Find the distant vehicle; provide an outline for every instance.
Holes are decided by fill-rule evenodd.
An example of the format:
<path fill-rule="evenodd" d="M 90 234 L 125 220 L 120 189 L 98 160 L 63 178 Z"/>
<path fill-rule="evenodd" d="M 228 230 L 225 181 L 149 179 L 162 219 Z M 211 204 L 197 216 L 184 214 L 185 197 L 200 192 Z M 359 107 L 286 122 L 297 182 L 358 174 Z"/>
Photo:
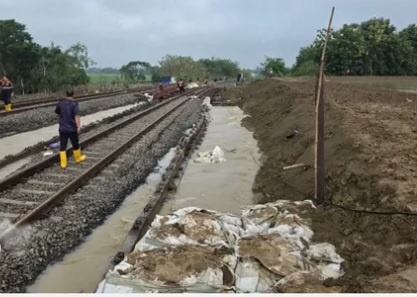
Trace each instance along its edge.
<path fill-rule="evenodd" d="M 170 77 L 163 77 L 161 80 L 161 82 L 163 85 L 175 83 L 176 81 L 174 77 L 168 76 Z"/>

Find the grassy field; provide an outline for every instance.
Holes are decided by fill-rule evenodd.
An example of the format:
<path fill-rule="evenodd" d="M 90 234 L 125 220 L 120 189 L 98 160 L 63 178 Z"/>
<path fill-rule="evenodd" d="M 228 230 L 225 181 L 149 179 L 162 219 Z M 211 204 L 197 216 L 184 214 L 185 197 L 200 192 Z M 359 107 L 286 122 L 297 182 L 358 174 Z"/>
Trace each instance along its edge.
<path fill-rule="evenodd" d="M 87 74 L 90 78 L 90 83 L 95 84 L 100 83 L 105 84 L 109 84 L 113 82 L 113 81 L 117 82 L 121 82 L 122 79 L 120 74 L 107 74 L 91 73 L 87 73 Z M 151 81 L 151 77 L 152 76 L 148 75 L 146 77 L 146 82 L 150 82 Z"/>
<path fill-rule="evenodd" d="M 90 76 L 91 83 L 111 83 L 114 81 L 120 81 L 121 79 L 121 78 L 120 74 L 106 74 L 92 73 L 88 73 L 89 78 Z"/>

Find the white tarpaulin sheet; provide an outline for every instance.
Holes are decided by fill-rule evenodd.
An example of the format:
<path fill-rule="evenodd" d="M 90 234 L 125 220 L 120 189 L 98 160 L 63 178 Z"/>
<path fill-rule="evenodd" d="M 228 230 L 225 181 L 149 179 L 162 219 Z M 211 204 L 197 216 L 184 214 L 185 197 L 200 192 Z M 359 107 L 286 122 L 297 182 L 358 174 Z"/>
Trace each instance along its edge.
<path fill-rule="evenodd" d="M 198 293 L 233 292 L 271 292 L 278 287 L 282 288 L 289 284 L 302 285 L 304 279 L 313 278 L 319 282 L 331 277 L 336 278 L 343 274 L 341 266 L 343 259 L 337 254 L 334 246 L 327 243 L 312 243 L 311 221 L 298 215 L 306 210 L 315 210 L 311 201 L 294 202 L 280 201 L 274 203 L 244 207 L 241 216 L 237 216 L 193 207 L 184 208 L 165 216 L 157 216 L 146 234 L 137 244 L 133 252 L 129 255 L 109 273 L 109 277 L 100 286 L 98 292 L 109 293 L 114 291 L 145 292 L 194 292 Z"/>

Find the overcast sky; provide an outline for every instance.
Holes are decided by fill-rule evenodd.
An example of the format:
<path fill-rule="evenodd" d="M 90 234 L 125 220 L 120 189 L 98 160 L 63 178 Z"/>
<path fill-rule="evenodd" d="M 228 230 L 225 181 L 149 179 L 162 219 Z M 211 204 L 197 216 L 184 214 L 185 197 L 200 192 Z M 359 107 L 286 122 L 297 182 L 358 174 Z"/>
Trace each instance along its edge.
<path fill-rule="evenodd" d="M 66 47 L 79 41 L 88 47 L 91 58 L 101 66 L 119 67 L 131 60 L 142 60 L 155 64 L 164 54 L 189 55 L 198 58 L 217 56 L 235 60 L 245 67 L 256 67 L 261 63 L 265 55 L 283 58 L 290 66 L 294 61 L 300 47 L 307 45 L 314 39 L 317 29 L 326 27 L 332 5 L 336 6 L 334 26 L 339 27 L 345 23 L 359 22 L 374 17 L 389 17 L 398 30 L 417 20 L 417 0 L 0 0 L 0 19 L 15 19 L 19 22 L 26 24 L 35 41 L 43 45 L 49 45 L 52 41 L 56 44 Z"/>

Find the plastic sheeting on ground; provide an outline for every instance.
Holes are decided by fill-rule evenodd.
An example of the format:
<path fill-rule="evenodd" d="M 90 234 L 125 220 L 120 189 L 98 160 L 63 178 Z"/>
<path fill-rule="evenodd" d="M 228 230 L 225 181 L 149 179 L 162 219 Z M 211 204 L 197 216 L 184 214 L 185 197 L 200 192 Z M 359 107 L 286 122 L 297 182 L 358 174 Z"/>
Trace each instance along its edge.
<path fill-rule="evenodd" d="M 309 219 L 301 218 L 300 214 L 316 210 L 311 201 L 294 202 L 286 201 L 245 207 L 241 216 L 237 216 L 193 207 L 183 208 L 169 215 L 156 217 L 146 234 L 136 245 L 134 251 L 110 272 L 108 277 L 100 286 L 98 292 L 118 292 L 124 287 L 126 292 L 204 292 L 208 293 L 223 292 L 262 292 L 285 291 L 286 287 L 295 285 L 302 286 L 304 281 L 314 278 L 318 283 L 330 277 L 337 278 L 343 274 L 341 266 L 343 259 L 337 254 L 333 245 L 326 243 L 311 243 L 313 232 L 310 227 L 311 223 Z"/>
<path fill-rule="evenodd" d="M 154 96 L 149 94 L 150 93 L 144 93 L 144 97 L 149 101 L 147 102 L 151 102 L 153 100 Z"/>
<path fill-rule="evenodd" d="M 207 109 L 211 109 L 213 107 L 211 103 L 210 104 L 211 98 L 209 97 L 205 97 L 205 99 L 203 99 L 203 101 L 202 105 L 204 105 Z"/>
<path fill-rule="evenodd" d="M 189 83 L 188 83 L 186 87 L 188 88 L 186 89 L 198 88 L 199 86 L 197 83 L 193 82 Z"/>
<path fill-rule="evenodd" d="M 197 158 L 194 159 L 195 162 L 200 163 L 221 163 L 226 162 L 225 154 L 223 150 L 218 146 L 216 146 L 212 151 L 200 152 L 197 154 Z"/>

